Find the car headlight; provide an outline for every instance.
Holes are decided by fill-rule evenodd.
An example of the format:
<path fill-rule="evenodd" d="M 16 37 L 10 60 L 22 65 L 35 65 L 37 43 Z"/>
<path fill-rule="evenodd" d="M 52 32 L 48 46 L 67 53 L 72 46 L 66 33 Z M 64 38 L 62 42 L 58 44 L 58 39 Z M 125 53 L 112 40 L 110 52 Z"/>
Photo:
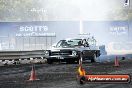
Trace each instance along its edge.
<path fill-rule="evenodd" d="M 77 55 L 77 52 L 76 51 L 72 51 L 72 55 L 75 56 Z"/>
<path fill-rule="evenodd" d="M 46 51 L 44 52 L 45 56 L 49 56 L 49 51 Z"/>

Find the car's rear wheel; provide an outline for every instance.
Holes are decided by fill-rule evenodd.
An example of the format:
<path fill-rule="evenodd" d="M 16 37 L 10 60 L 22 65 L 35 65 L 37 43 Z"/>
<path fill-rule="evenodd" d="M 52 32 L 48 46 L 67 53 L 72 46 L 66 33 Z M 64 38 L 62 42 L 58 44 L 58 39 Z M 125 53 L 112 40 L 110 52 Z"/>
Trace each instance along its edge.
<path fill-rule="evenodd" d="M 91 60 L 91 63 L 96 62 L 96 57 L 97 59 L 96 54 L 94 54 Z"/>

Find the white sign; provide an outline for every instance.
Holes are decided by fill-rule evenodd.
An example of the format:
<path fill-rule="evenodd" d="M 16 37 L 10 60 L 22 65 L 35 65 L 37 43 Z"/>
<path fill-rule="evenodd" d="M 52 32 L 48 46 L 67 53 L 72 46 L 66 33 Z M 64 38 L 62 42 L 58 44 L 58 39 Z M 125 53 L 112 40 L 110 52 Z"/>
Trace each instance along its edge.
<path fill-rule="evenodd" d="M 33 8 L 29 11 L 34 12 L 41 13 L 39 12 L 43 13 L 47 13 L 47 10 L 43 8 Z"/>
<path fill-rule="evenodd" d="M 116 35 L 120 35 L 129 33 L 128 32 L 128 27 L 122 26 L 112 26 L 114 27 L 110 27 L 110 33 Z"/>
<path fill-rule="evenodd" d="M 54 33 L 40 33 L 33 32 L 29 33 L 18 33 L 15 35 L 20 37 L 21 36 L 56 36 L 56 34 Z"/>
<path fill-rule="evenodd" d="M 34 26 L 20 26 L 19 28 L 19 32 L 15 34 L 17 35 L 15 36 L 56 36 L 56 34 L 54 33 L 50 33 L 46 32 L 48 31 L 48 26 L 43 25 L 41 26 L 36 25 Z"/>
<path fill-rule="evenodd" d="M 20 26 L 19 30 L 20 29 L 19 31 L 22 32 L 43 32 L 48 31 L 48 27 L 46 26 Z"/>

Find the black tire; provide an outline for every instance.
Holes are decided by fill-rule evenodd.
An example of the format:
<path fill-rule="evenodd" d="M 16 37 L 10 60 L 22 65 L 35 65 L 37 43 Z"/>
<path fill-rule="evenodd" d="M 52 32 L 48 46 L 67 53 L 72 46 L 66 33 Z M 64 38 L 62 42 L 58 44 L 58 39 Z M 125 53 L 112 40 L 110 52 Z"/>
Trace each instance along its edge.
<path fill-rule="evenodd" d="M 47 63 L 49 64 L 53 64 L 53 61 L 49 59 L 47 59 Z"/>
<path fill-rule="evenodd" d="M 96 62 L 95 58 L 96 60 L 96 57 L 97 59 L 96 54 L 94 54 L 91 60 L 91 63 Z"/>
<path fill-rule="evenodd" d="M 73 59 L 66 60 L 66 63 L 69 64 L 74 64 L 75 62 L 75 60 L 74 59 Z"/>
<path fill-rule="evenodd" d="M 70 63 L 75 64 L 76 59 L 75 61 L 75 59 L 70 61 L 72 62 Z"/>
<path fill-rule="evenodd" d="M 71 60 L 67 60 L 66 62 L 67 64 L 71 64 L 73 62 Z"/>
<path fill-rule="evenodd" d="M 92 57 L 91 62 L 91 63 L 95 62 L 95 61 Z"/>
<path fill-rule="evenodd" d="M 67 59 L 66 64 L 70 64 L 70 60 L 68 60 Z"/>

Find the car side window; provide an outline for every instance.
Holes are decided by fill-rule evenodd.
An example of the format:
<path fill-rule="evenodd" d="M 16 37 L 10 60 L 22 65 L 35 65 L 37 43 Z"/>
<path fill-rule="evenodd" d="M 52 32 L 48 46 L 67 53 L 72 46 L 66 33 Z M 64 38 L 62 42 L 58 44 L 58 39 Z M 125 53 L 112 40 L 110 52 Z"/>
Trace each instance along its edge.
<path fill-rule="evenodd" d="M 78 46 L 82 46 L 83 45 L 81 40 L 80 42 L 79 40 L 78 45 Z"/>

